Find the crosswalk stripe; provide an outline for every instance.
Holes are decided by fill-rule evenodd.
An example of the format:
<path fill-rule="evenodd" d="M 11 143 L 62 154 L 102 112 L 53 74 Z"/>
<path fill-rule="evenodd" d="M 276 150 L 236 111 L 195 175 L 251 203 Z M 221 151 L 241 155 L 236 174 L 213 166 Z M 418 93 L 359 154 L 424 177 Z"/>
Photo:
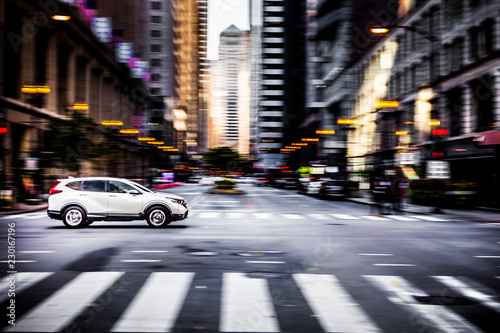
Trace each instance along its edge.
<path fill-rule="evenodd" d="M 344 220 L 355 219 L 359 219 L 359 217 L 351 216 L 353 215 L 341 214 L 328 214 L 338 219 Z"/>
<path fill-rule="evenodd" d="M 202 212 L 197 216 L 200 218 L 217 218 L 221 216 L 221 213 L 219 212 Z"/>
<path fill-rule="evenodd" d="M 153 272 L 137 295 L 111 330 L 113 332 L 171 332 L 179 313 L 193 279 L 195 273 L 177 272 Z"/>
<path fill-rule="evenodd" d="M 302 215 L 298 214 L 282 214 L 280 215 L 288 219 L 304 219 L 304 217 Z"/>
<path fill-rule="evenodd" d="M 441 221 L 449 221 L 447 220 L 433 216 L 421 215 L 413 215 L 408 217 L 412 218 L 421 219 L 421 220 L 434 221 L 438 222 Z"/>
<path fill-rule="evenodd" d="M 83 272 L 59 290 L 46 300 L 30 311 L 25 315 L 13 326 L 8 327 L 5 331 L 14 332 L 58 332 L 66 326 L 75 318 L 92 302 L 98 297 L 115 281 L 124 273 L 122 272 Z"/>
<path fill-rule="evenodd" d="M 223 278 L 221 302 L 220 332 L 280 332 L 274 309 L 272 300 L 266 279 L 254 278 L 247 277 L 242 273 L 224 273 Z"/>
<path fill-rule="evenodd" d="M 414 218 L 411 218 L 406 216 L 396 215 L 387 215 L 384 217 L 387 217 L 395 220 L 402 221 L 418 221 Z"/>
<path fill-rule="evenodd" d="M 258 219 L 270 219 L 272 218 L 272 214 L 270 213 L 253 213 L 254 214 L 252 215 Z"/>
<path fill-rule="evenodd" d="M 323 329 L 327 332 L 382 332 L 369 317 L 364 312 L 357 303 L 341 284 L 335 276 L 323 274 L 293 274 L 293 277 L 317 318 Z"/>
<path fill-rule="evenodd" d="M 324 214 L 308 214 L 308 216 L 312 217 L 319 220 L 330 219 Z"/>
<path fill-rule="evenodd" d="M 15 291 L 18 293 L 26 289 L 49 276 L 54 273 L 48 272 L 20 272 L 15 275 Z M 13 275 L 9 274 L 2 279 L 0 283 L 0 303 L 4 302 L 8 297 L 8 292 L 10 283 L 8 278 Z"/>
<path fill-rule="evenodd" d="M 420 290 L 404 279 L 397 276 L 379 276 L 367 275 L 363 277 L 388 294 L 387 298 L 394 303 L 401 305 L 407 308 L 410 313 L 415 313 L 433 323 L 444 332 L 452 333 L 457 332 L 465 333 L 468 332 L 480 332 L 482 331 L 466 320 L 461 318 L 460 316 L 444 307 L 437 306 L 430 304 L 420 304 L 413 296 L 418 296 L 425 297 L 430 295 L 425 292 Z"/>
<path fill-rule="evenodd" d="M 495 293 L 490 289 L 468 281 L 466 278 L 462 277 L 459 279 L 455 277 L 447 276 L 433 276 L 433 278 L 453 289 L 457 291 L 462 295 L 479 301 L 486 306 L 499 313 L 500 313 L 500 303 L 495 301 Z"/>
<path fill-rule="evenodd" d="M 235 219 L 240 218 L 244 216 L 243 213 L 239 212 L 230 212 L 226 213 L 226 215 L 228 218 L 233 218 Z"/>

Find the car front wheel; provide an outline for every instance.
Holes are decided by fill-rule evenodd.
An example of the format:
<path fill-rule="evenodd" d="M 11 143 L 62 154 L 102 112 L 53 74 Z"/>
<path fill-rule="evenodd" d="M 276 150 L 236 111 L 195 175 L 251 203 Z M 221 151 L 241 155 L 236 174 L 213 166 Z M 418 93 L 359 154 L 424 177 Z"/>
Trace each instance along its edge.
<path fill-rule="evenodd" d="M 158 228 L 163 227 L 164 227 L 170 223 L 170 217 L 169 213 L 165 208 L 161 207 L 155 207 L 148 211 L 146 218 L 148 224 L 152 227 Z"/>
<path fill-rule="evenodd" d="M 63 215 L 63 221 L 66 226 L 66 227 L 73 228 L 80 228 L 84 226 L 86 221 L 86 216 L 85 211 L 81 208 L 76 206 L 72 206 L 65 210 L 65 211 Z"/>

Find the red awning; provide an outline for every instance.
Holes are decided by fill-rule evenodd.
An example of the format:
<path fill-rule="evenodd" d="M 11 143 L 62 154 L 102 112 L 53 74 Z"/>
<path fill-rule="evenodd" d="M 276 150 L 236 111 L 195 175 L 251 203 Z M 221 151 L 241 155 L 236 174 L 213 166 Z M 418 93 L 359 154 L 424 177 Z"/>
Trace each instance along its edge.
<path fill-rule="evenodd" d="M 478 146 L 491 146 L 500 145 L 500 131 L 496 131 L 484 132 L 477 136 L 475 140 L 476 141 Z"/>

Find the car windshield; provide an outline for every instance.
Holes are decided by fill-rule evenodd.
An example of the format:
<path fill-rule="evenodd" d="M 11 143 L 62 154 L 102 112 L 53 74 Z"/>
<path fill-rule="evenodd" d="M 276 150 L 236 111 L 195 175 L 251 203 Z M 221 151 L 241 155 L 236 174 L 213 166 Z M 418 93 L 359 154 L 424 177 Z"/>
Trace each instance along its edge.
<path fill-rule="evenodd" d="M 152 193 L 154 192 L 149 189 L 137 183 L 133 182 L 131 182 L 133 185 L 146 192 Z"/>

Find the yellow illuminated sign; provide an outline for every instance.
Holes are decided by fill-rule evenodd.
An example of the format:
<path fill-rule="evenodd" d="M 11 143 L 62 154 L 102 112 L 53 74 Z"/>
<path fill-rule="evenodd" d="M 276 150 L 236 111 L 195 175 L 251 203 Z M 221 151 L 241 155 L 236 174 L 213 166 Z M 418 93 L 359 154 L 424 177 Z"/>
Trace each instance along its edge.
<path fill-rule="evenodd" d="M 104 122 L 103 120 L 101 124 L 105 126 L 122 126 L 123 124 L 123 122 L 122 121 L 114 120 L 105 120 Z"/>
<path fill-rule="evenodd" d="M 122 129 L 121 128 L 120 133 L 125 134 L 138 134 L 140 131 L 137 129 Z"/>
<path fill-rule="evenodd" d="M 316 130 L 316 134 L 334 134 L 335 132 L 335 130 Z"/>
<path fill-rule="evenodd" d="M 147 143 L 149 144 L 162 145 L 165 143 L 162 141 L 148 141 Z"/>
<path fill-rule="evenodd" d="M 302 138 L 301 141 L 310 142 L 316 142 L 320 140 L 317 138 Z"/>
<path fill-rule="evenodd" d="M 73 109 L 76 110 L 84 111 L 89 109 L 89 108 L 88 104 L 82 103 L 76 103 L 73 105 Z"/>
<path fill-rule="evenodd" d="M 50 93 L 50 91 L 51 91 L 49 86 L 41 86 L 27 85 L 23 85 L 21 89 L 22 92 L 25 93 Z"/>
<path fill-rule="evenodd" d="M 139 137 L 138 140 L 141 141 L 154 141 L 157 139 L 153 137 Z"/>
<path fill-rule="evenodd" d="M 357 123 L 357 119 L 338 119 L 338 124 L 344 124 L 342 125 L 348 124 L 348 125 L 352 124 L 356 124 Z"/>
<path fill-rule="evenodd" d="M 399 106 L 399 102 L 397 101 L 377 101 L 375 105 L 376 108 L 395 108 Z"/>

